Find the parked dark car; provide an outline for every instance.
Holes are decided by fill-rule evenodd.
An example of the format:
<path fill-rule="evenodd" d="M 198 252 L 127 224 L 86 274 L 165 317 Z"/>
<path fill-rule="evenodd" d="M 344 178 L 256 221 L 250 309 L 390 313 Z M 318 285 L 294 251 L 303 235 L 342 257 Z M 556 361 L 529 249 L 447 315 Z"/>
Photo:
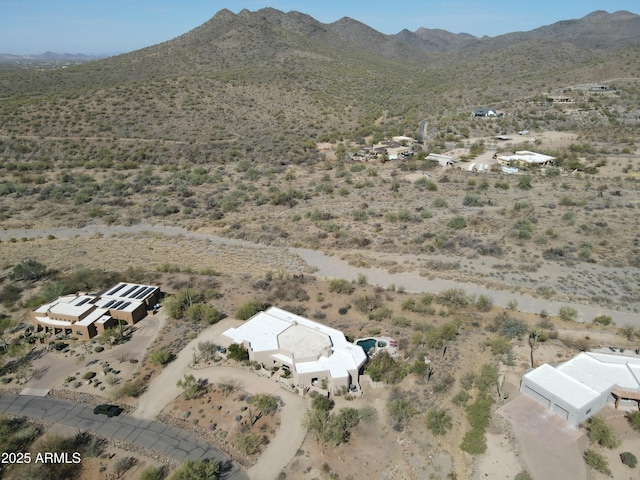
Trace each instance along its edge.
<path fill-rule="evenodd" d="M 94 407 L 94 414 L 102 414 L 106 415 L 111 418 L 111 417 L 120 415 L 120 414 L 124 410 L 120 407 L 115 405 L 107 404 L 102 404 Z"/>

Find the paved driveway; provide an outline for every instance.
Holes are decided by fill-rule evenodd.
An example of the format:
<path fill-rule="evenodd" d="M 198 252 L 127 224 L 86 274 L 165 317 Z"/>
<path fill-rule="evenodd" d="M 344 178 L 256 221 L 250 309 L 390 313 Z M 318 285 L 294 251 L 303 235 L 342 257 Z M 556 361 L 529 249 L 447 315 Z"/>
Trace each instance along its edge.
<path fill-rule="evenodd" d="M 528 471 L 535 480 L 585 480 L 589 477 L 582 455 L 580 443 L 585 435 L 582 431 L 569 425 L 557 415 L 551 413 L 545 407 L 526 395 L 521 394 L 499 409 L 499 413 L 510 421 L 520 444 Z"/>
<path fill-rule="evenodd" d="M 0 395 L 0 413 L 42 419 L 129 443 L 154 451 L 180 462 L 186 459 L 213 459 L 224 463 L 230 461 L 227 457 L 202 440 L 182 430 L 158 422 L 142 419 L 138 419 L 124 413 L 117 417 L 109 418 L 103 415 L 94 415 L 92 406 L 86 406 L 63 400 L 46 397 Z M 225 478 L 231 480 L 249 480 L 248 475 L 233 464 Z"/>

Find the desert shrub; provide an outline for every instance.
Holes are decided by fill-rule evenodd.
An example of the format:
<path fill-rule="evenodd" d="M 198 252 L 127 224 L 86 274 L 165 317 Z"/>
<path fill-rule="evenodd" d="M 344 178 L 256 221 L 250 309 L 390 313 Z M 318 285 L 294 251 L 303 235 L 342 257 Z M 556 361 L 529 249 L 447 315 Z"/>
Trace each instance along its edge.
<path fill-rule="evenodd" d="M 410 297 L 404 300 L 401 305 L 402 310 L 406 310 L 417 313 L 426 314 L 434 314 L 434 309 L 430 305 L 433 300 L 433 296 L 428 293 L 424 293 L 417 301 L 414 297 Z"/>
<path fill-rule="evenodd" d="M 452 401 L 455 405 L 460 406 L 466 405 L 466 404 L 471 397 L 471 396 L 467 391 L 463 390 L 460 390 L 452 399 Z"/>
<path fill-rule="evenodd" d="M 518 187 L 523 190 L 528 190 L 532 188 L 532 179 L 531 175 L 527 174 L 522 176 L 521 176 L 518 181 Z"/>
<path fill-rule="evenodd" d="M 117 395 L 118 399 L 120 397 L 126 396 L 134 398 L 138 397 L 143 393 L 144 389 L 143 385 L 139 382 L 135 381 L 129 381 L 121 386 L 118 390 Z"/>
<path fill-rule="evenodd" d="M 455 339 L 458 333 L 459 323 L 455 320 L 446 323 L 437 328 L 433 328 L 426 332 L 424 339 L 426 346 L 430 348 L 442 348 L 446 343 Z"/>
<path fill-rule="evenodd" d="M 452 217 L 447 224 L 448 227 L 454 229 L 459 230 L 463 229 L 467 227 L 467 223 L 465 217 L 461 215 L 457 215 L 453 217 Z"/>
<path fill-rule="evenodd" d="M 628 412 L 626 418 L 630 425 L 635 431 L 640 432 L 640 411 L 638 411 Z"/>
<path fill-rule="evenodd" d="M 567 321 L 576 321 L 578 315 L 578 311 L 575 309 L 571 307 L 567 306 L 564 306 L 559 308 L 559 316 L 562 320 Z"/>
<path fill-rule="evenodd" d="M 242 452 L 246 455 L 252 455 L 259 452 L 262 441 L 258 435 L 250 433 L 242 433 L 236 437 L 235 444 L 236 448 Z"/>
<path fill-rule="evenodd" d="M 507 337 L 502 335 L 498 335 L 489 341 L 490 348 L 493 355 L 500 355 L 508 353 L 512 348 L 510 341 Z"/>
<path fill-rule="evenodd" d="M 428 429 L 435 435 L 444 435 L 448 430 L 452 428 L 452 419 L 450 415 L 448 415 L 444 409 L 435 408 L 428 411 L 426 415 L 426 424 Z"/>
<path fill-rule="evenodd" d="M 156 365 L 165 365 L 170 362 L 173 358 L 173 354 L 166 350 L 162 349 L 153 351 L 149 355 L 149 360 L 151 364 Z"/>
<path fill-rule="evenodd" d="M 402 425 L 408 423 L 411 419 L 418 411 L 408 395 L 396 391 L 396 393 L 392 393 L 390 399 L 387 403 L 387 407 L 390 418 L 396 424 Z"/>
<path fill-rule="evenodd" d="M 438 294 L 437 299 L 438 303 L 449 306 L 458 308 L 467 306 L 469 303 L 469 299 L 463 289 L 454 289 L 448 289 L 443 291 Z"/>
<path fill-rule="evenodd" d="M 530 474 L 529 473 L 525 471 L 526 472 L 521 472 L 517 474 L 514 478 L 514 480 L 533 480 Z"/>
<path fill-rule="evenodd" d="M 609 326 L 614 324 L 612 318 L 609 316 L 605 315 L 601 315 L 596 317 L 595 317 L 592 322 L 592 323 L 601 325 L 605 326 Z"/>
<path fill-rule="evenodd" d="M 334 279 L 329 282 L 328 288 L 330 292 L 345 294 L 350 294 L 354 291 L 355 287 L 352 283 L 344 279 Z"/>
<path fill-rule="evenodd" d="M 489 297 L 485 295 L 482 294 L 476 299 L 475 306 L 479 311 L 484 312 L 490 311 L 493 305 L 493 300 Z"/>
<path fill-rule="evenodd" d="M 26 259 L 14 266 L 9 275 L 10 278 L 17 281 L 36 281 L 46 276 L 47 272 L 46 266 L 32 259 Z"/>
<path fill-rule="evenodd" d="M 383 351 L 372 357 L 366 367 L 365 373 L 369 375 L 373 381 L 378 382 L 382 381 L 391 384 L 399 383 L 410 371 L 410 364 L 399 361 L 392 357 L 385 351 Z"/>
<path fill-rule="evenodd" d="M 96 373 L 92 371 L 88 371 L 83 375 L 83 379 L 88 380 L 94 378 L 96 375 Z"/>
<path fill-rule="evenodd" d="M 466 194 L 462 202 L 464 206 L 476 207 L 480 207 L 483 206 L 483 202 L 478 195 L 470 194 Z"/>
<path fill-rule="evenodd" d="M 381 321 L 382 320 L 391 318 L 393 314 L 392 310 L 385 306 L 381 306 L 374 309 L 368 313 L 368 318 L 371 320 Z"/>
<path fill-rule="evenodd" d="M 594 416 L 587 421 L 588 436 L 592 442 L 611 449 L 617 447 L 619 444 L 619 440 L 615 437 L 613 429 L 600 417 Z"/>
<path fill-rule="evenodd" d="M 637 459 L 635 455 L 630 452 L 624 452 L 620 454 L 621 462 L 625 465 L 629 466 L 630 468 L 634 468 L 637 464 Z"/>
<path fill-rule="evenodd" d="M 383 306 L 381 301 L 379 295 L 369 295 L 363 294 L 357 296 L 354 302 L 354 304 L 357 310 L 363 313 L 368 314 L 378 308 L 380 308 Z"/>
<path fill-rule="evenodd" d="M 584 458 L 587 465 L 591 468 L 599 472 L 603 473 L 607 475 L 611 475 L 607 459 L 601 454 L 593 450 L 589 449 L 584 452 Z"/>
<path fill-rule="evenodd" d="M 241 345 L 233 343 L 227 348 L 227 354 L 229 359 L 237 361 L 245 361 L 249 359 L 249 355 L 248 350 Z"/>
<path fill-rule="evenodd" d="M 95 347 L 94 350 L 96 353 L 100 353 L 100 352 L 104 351 L 104 347 L 103 347 L 99 345 Z"/>
<path fill-rule="evenodd" d="M 163 480 L 165 477 L 165 473 L 164 468 L 160 467 L 159 468 L 153 467 L 149 467 L 142 471 L 140 476 L 140 480 Z"/>
<path fill-rule="evenodd" d="M 528 332 L 528 328 L 526 324 L 522 321 L 515 318 L 506 315 L 498 329 L 498 333 L 504 336 L 509 339 L 520 338 Z"/>
<path fill-rule="evenodd" d="M 432 206 L 435 208 L 446 208 L 448 207 L 448 203 L 444 198 L 438 197 L 432 201 Z"/>
<path fill-rule="evenodd" d="M 198 303 L 190 306 L 184 311 L 184 317 L 195 322 L 202 322 L 211 325 L 216 323 L 223 319 L 225 315 L 213 306 L 205 303 Z"/>
<path fill-rule="evenodd" d="M 243 320 L 247 320 L 255 315 L 261 311 L 265 309 L 265 304 L 257 300 L 253 300 L 247 302 L 241 306 L 235 311 L 234 315 L 236 319 Z"/>
<path fill-rule="evenodd" d="M 220 464 L 214 460 L 190 460 L 188 459 L 183 461 L 179 468 L 172 473 L 168 480 L 208 480 L 217 478 L 220 471 Z"/>

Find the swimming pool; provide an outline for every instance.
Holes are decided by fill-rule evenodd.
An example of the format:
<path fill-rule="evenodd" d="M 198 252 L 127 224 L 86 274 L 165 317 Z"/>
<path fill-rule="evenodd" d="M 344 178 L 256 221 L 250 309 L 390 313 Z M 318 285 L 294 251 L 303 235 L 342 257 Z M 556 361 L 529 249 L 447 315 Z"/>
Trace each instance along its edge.
<path fill-rule="evenodd" d="M 369 354 L 371 350 L 375 350 L 376 345 L 377 341 L 375 338 L 367 338 L 369 339 L 357 340 L 356 344 L 362 347 L 365 352 L 365 353 Z"/>

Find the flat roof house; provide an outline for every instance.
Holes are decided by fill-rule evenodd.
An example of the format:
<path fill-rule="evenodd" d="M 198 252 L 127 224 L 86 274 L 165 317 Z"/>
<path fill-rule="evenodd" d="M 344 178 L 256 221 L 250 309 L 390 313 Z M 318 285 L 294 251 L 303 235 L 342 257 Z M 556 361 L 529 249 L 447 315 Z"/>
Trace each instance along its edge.
<path fill-rule="evenodd" d="M 499 155 L 497 158 L 502 166 L 531 166 L 535 165 L 540 166 L 546 166 L 553 163 L 555 161 L 555 157 L 524 150 L 520 151 L 516 151 L 514 155 Z"/>
<path fill-rule="evenodd" d="M 362 347 L 347 341 L 343 332 L 275 307 L 271 308 L 257 314 L 238 327 L 227 330 L 221 336 L 221 344 L 226 347 L 234 343 L 242 345 L 248 349 L 250 360 L 260 363 L 268 368 L 278 366 L 291 372 L 291 381 L 304 392 L 313 387 L 318 387 L 326 380 L 327 390 L 334 393 L 342 389 L 349 389 L 352 384 L 359 386 L 359 376 L 361 367 L 366 363 L 367 357 Z"/>
<path fill-rule="evenodd" d="M 637 407 L 640 400 L 640 357 L 636 357 L 589 352 L 583 352 L 572 359 L 556 367 L 545 364 L 525 374 L 521 382 L 520 391 L 546 406 L 548 410 L 561 416 L 571 425 L 576 426 L 589 418 L 609 403 L 614 404 L 617 409 L 621 403 Z"/>
<path fill-rule="evenodd" d="M 89 338 L 101 333 L 107 328 L 117 325 L 120 320 L 132 325 L 136 323 L 147 315 L 147 310 L 151 309 L 160 300 L 160 291 L 158 287 L 126 283 L 122 282 L 100 294 L 69 295 L 61 297 L 32 311 L 31 318 L 38 330 L 51 331 L 56 334 L 60 333 Z"/>

